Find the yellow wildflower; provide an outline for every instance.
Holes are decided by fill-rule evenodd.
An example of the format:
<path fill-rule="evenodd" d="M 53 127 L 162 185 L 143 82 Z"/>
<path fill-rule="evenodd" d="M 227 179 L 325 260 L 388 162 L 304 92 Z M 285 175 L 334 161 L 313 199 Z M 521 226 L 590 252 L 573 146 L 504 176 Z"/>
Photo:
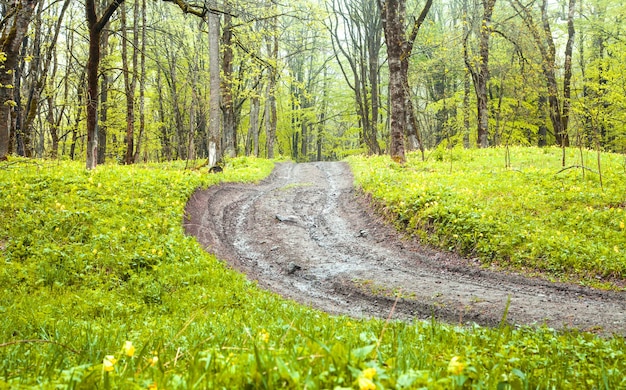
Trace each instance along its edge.
<path fill-rule="evenodd" d="M 134 356 L 135 351 L 135 347 L 133 345 L 131 341 L 126 341 L 123 348 L 125 355 L 130 357 Z"/>
<path fill-rule="evenodd" d="M 157 363 L 159 359 L 158 360 L 158 356 L 153 356 L 149 361 L 151 366 L 155 366 Z"/>
<path fill-rule="evenodd" d="M 156 390 L 158 389 L 156 381 L 155 383 L 153 383 L 148 386 L 148 390 Z"/>
<path fill-rule="evenodd" d="M 264 329 L 259 333 L 259 337 L 263 342 L 268 343 L 269 341 L 269 333 Z"/>
<path fill-rule="evenodd" d="M 375 390 L 376 386 L 371 379 L 367 378 L 363 376 L 359 376 L 358 381 L 357 379 L 358 385 L 360 390 Z"/>
<path fill-rule="evenodd" d="M 626 227 L 625 223 L 623 222 L 625 221 L 621 221 L 620 224 L 620 228 L 623 229 Z"/>
<path fill-rule="evenodd" d="M 103 370 L 106 372 L 110 372 L 114 371 L 115 367 L 116 366 L 114 366 L 117 361 L 113 355 L 107 355 L 103 360 Z"/>
<path fill-rule="evenodd" d="M 456 356 L 452 357 L 448 365 L 447 371 L 451 374 L 456 375 L 460 375 L 466 366 L 466 363 L 460 362 L 461 358 L 459 356 Z"/>
<path fill-rule="evenodd" d="M 376 374 L 377 372 L 375 368 L 371 367 L 362 371 L 362 376 L 368 379 L 372 379 Z"/>

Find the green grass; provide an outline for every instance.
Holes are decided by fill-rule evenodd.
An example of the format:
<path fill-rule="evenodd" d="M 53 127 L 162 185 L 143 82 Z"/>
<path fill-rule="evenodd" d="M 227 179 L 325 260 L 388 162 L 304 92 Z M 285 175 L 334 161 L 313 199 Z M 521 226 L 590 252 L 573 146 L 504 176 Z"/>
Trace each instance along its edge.
<path fill-rule="evenodd" d="M 241 388 L 464 388 L 625 388 L 624 338 L 602 338 L 575 332 L 556 332 L 550 329 L 510 328 L 493 329 L 426 322 L 412 324 L 331 316 L 299 305 L 265 291 L 202 250 L 198 242 L 182 233 L 184 204 L 196 187 L 213 185 L 222 180 L 255 181 L 268 175 L 273 165 L 268 160 L 231 159 L 224 174 L 211 175 L 180 169 L 180 165 L 101 166 L 90 172 L 77 163 L 56 163 L 13 160 L 0 165 L 0 374 L 0 389 L 81 389 L 104 388 L 142 389 Z"/>
<path fill-rule="evenodd" d="M 626 272 L 626 171 L 624 155 L 602 154 L 603 187 L 600 185 L 595 152 L 585 151 L 583 155 L 588 168 L 583 179 L 582 169 L 568 169 L 561 172 L 561 149 L 510 148 L 511 166 L 505 167 L 505 149 L 467 150 L 436 150 L 425 163 L 414 154 L 402 168 L 386 157 L 363 158 L 357 157 L 350 159 L 358 183 L 399 228 L 435 246 L 479 258 L 483 264 L 515 269 L 532 274 L 538 274 L 553 280 L 564 280 L 608 288 L 623 289 Z M 581 165 L 579 150 L 570 149 L 567 156 L 568 166 Z"/>

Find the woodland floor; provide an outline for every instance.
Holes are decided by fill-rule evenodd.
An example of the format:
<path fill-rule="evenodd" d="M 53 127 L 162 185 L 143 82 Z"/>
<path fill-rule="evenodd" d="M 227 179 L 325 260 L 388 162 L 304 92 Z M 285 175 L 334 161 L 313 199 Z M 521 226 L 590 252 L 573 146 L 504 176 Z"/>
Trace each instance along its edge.
<path fill-rule="evenodd" d="M 623 293 L 603 291 L 574 285 L 556 284 L 541 279 L 485 269 L 472 260 L 422 246 L 414 240 L 398 233 L 373 212 L 368 202 L 353 186 L 353 177 L 347 164 L 339 162 L 301 164 L 280 163 L 266 180 L 257 185 L 224 184 L 195 192 L 187 205 L 184 224 L 187 233 L 195 236 L 204 247 L 263 287 L 295 301 L 334 314 L 343 314 L 356 317 L 389 317 L 406 320 L 435 318 L 452 323 L 475 322 L 482 325 L 492 326 L 500 324 L 510 297 L 507 322 L 518 325 L 545 325 L 555 328 L 573 328 L 607 334 L 612 333 L 626 335 L 626 301 Z"/>

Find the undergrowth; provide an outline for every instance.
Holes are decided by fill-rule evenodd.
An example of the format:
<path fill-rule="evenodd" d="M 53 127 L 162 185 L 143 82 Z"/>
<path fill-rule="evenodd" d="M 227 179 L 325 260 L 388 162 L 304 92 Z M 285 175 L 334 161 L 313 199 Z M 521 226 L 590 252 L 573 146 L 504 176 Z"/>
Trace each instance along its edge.
<path fill-rule="evenodd" d="M 552 280 L 571 281 L 605 288 L 624 289 L 626 276 L 626 168 L 624 155 L 602 154 L 601 172 L 596 166 L 595 152 L 584 152 L 585 161 L 581 162 L 580 151 L 573 149 L 568 150 L 566 170 L 561 167 L 561 149 L 545 148 L 510 148 L 510 165 L 505 167 L 506 150 L 495 148 L 479 150 L 435 150 L 424 163 L 417 155 L 411 155 L 406 165 L 401 166 L 384 156 L 368 158 L 354 157 L 349 160 L 355 173 L 358 184 L 399 228 L 434 246 L 479 258 L 483 264 L 515 269 L 532 274 L 537 274 Z"/>
<path fill-rule="evenodd" d="M 435 321 L 407 323 L 331 316 L 299 305 L 268 292 L 202 250 L 194 239 L 184 235 L 182 227 L 184 205 L 195 188 L 214 185 L 222 180 L 255 181 L 268 175 L 273 163 L 256 159 L 231 159 L 221 175 L 180 169 L 178 165 L 102 166 L 87 172 L 79 163 L 55 163 L 12 160 L 0 166 L 0 374 L 0 389 L 81 389 L 104 388 L 143 389 L 234 388 L 463 388 L 625 388 L 624 338 L 600 338 L 589 334 L 541 329 L 503 327 L 496 329 L 441 324 Z"/>

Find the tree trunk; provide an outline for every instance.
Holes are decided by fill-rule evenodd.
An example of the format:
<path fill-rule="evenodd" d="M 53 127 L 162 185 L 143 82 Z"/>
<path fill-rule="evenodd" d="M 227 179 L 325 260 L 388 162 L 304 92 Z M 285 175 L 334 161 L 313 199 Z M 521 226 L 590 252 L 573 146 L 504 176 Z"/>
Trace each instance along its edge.
<path fill-rule="evenodd" d="M 404 135 L 407 131 L 407 119 L 415 113 L 407 113 L 407 110 L 412 110 L 412 104 L 408 108 L 406 102 L 408 98 L 408 59 L 411 55 L 416 36 L 432 4 L 432 0 L 427 0 L 420 15 L 415 21 L 408 37 L 406 35 L 405 28 L 406 0 L 378 0 L 382 16 L 387 50 L 389 73 L 389 95 L 391 114 L 390 134 L 391 132 L 390 149 L 392 158 L 399 163 L 405 163 L 405 156 Z"/>
<path fill-rule="evenodd" d="M 266 112 L 266 148 L 267 158 L 274 159 L 274 147 L 276 139 L 277 118 L 276 99 L 275 95 L 276 91 L 277 75 L 278 71 L 277 67 L 278 57 L 278 31 L 276 17 L 271 20 L 272 26 L 272 40 L 267 42 L 268 53 L 273 63 L 273 64 L 269 69 L 269 73 L 267 89 Z"/>
<path fill-rule="evenodd" d="M 556 142 L 560 147 L 565 147 L 569 146 L 569 137 L 567 131 L 569 112 L 569 101 L 564 103 L 564 112 L 561 108 L 558 93 L 558 87 L 556 73 L 556 50 L 547 12 L 548 0 L 542 0 L 540 12 L 542 23 L 541 30 L 535 23 L 530 9 L 519 0 L 511 0 L 511 4 L 522 17 L 525 24 L 532 35 L 536 45 L 541 54 L 542 60 L 542 71 L 546 80 L 547 92 L 547 101 L 549 109 L 550 118 L 553 128 Z M 571 76 L 571 61 L 574 33 L 574 28 L 573 21 L 575 4 L 574 0 L 570 0 L 568 14 L 568 40 L 566 47 L 563 91 L 565 100 L 569 100 Z"/>
<path fill-rule="evenodd" d="M 159 94 L 158 101 L 159 105 L 159 109 L 160 131 L 160 137 L 162 153 L 166 161 L 172 161 L 172 154 L 170 142 L 170 137 L 168 133 L 168 128 L 166 124 L 166 117 L 163 98 L 162 94 Z M 158 69 L 157 74 L 157 87 L 160 92 L 163 88 L 162 79 L 162 71 Z"/>
<path fill-rule="evenodd" d="M 223 124 L 223 142 L 222 146 L 224 154 L 230 157 L 235 157 L 237 153 L 237 143 L 236 134 L 237 130 L 235 124 L 235 111 L 233 101 L 232 81 L 233 75 L 233 65 L 234 55 L 232 45 L 232 16 L 224 13 L 224 24 L 222 36 L 222 49 L 223 53 L 222 64 L 222 78 L 221 82 L 222 100 Z"/>
<path fill-rule="evenodd" d="M 3 70 L 0 74 L 0 160 L 6 159 L 9 149 L 10 135 L 12 131 L 11 127 L 12 119 L 12 112 L 15 104 L 14 97 L 14 88 L 8 87 L 13 85 L 13 72 L 17 65 L 19 56 L 18 55 L 22 42 L 27 33 L 29 22 L 39 0 L 25 0 L 9 6 L 10 11 L 15 11 L 14 15 L 5 27 L 0 38 L 0 52 L 5 53 L 6 59 L 3 64 Z"/>
<path fill-rule="evenodd" d="M 125 160 L 125 164 L 129 165 L 134 163 L 134 156 L 135 108 L 135 93 L 137 81 L 137 76 L 138 48 L 139 42 L 138 25 L 139 1 L 136 0 L 133 8 L 133 38 L 132 43 L 133 47 L 132 62 L 132 71 L 129 65 L 128 56 L 128 42 L 126 10 L 125 4 L 121 6 L 122 51 L 122 60 L 123 72 L 126 100 L 126 136 L 125 141 L 126 145 Z"/>
<path fill-rule="evenodd" d="M 492 32 L 491 24 L 493 12 L 496 0 L 482 0 L 483 10 L 483 16 L 480 30 L 479 51 L 479 60 L 472 63 L 468 50 L 468 46 L 467 41 L 469 37 L 469 33 L 465 36 L 464 45 L 464 57 L 466 61 L 466 65 L 471 74 L 477 99 L 477 141 L 478 147 L 483 148 L 488 147 L 489 120 L 487 88 L 489 81 L 489 39 Z"/>
<path fill-rule="evenodd" d="M 106 160 L 107 148 L 107 140 L 108 126 L 107 122 L 108 114 L 108 96 L 110 80 L 109 72 L 103 70 L 101 75 L 100 100 L 100 105 L 99 109 L 100 113 L 100 125 L 98 131 L 98 149 L 97 164 L 104 164 Z M 101 53 L 104 58 L 108 55 L 109 37 L 110 35 L 108 30 L 104 30 L 101 39 Z"/>
<path fill-rule="evenodd" d="M 93 169 L 97 166 L 98 148 L 98 142 L 97 138 L 98 132 L 97 124 L 98 102 L 98 74 L 100 59 L 100 40 L 102 31 L 113 14 L 124 0 L 113 0 L 99 19 L 96 12 L 95 0 L 85 0 L 86 15 L 89 31 L 89 52 L 87 64 L 87 150 L 86 169 Z"/>
<path fill-rule="evenodd" d="M 575 4 L 575 0 L 569 0 L 567 24 L 568 26 L 568 38 L 565 50 L 563 89 L 563 103 L 561 120 L 562 122 L 562 134 L 561 145 L 566 148 L 570 144 L 568 133 L 569 115 L 571 103 L 571 89 L 572 67 L 572 56 L 574 41 L 575 30 L 574 25 Z"/>
<path fill-rule="evenodd" d="M 145 91 L 146 69 L 145 53 L 146 49 L 146 37 L 147 15 L 146 0 L 142 0 L 142 10 L 141 19 L 142 23 L 141 28 L 141 41 L 140 60 L 139 101 L 139 113 L 140 117 L 139 120 L 140 124 L 139 133 L 133 159 L 136 162 L 139 158 L 143 136 L 145 131 Z"/>
<path fill-rule="evenodd" d="M 220 125 L 220 79 L 219 56 L 220 19 L 218 14 L 210 13 L 208 15 L 209 43 L 209 60 L 210 82 L 209 115 L 209 166 L 212 167 L 216 165 L 220 156 L 218 155 L 219 151 Z"/>
<path fill-rule="evenodd" d="M 246 144 L 246 155 L 253 155 L 258 158 L 259 154 L 259 130 L 260 98 L 255 91 L 255 95 L 251 98 L 250 107 L 250 117 L 248 134 L 248 138 Z"/>

